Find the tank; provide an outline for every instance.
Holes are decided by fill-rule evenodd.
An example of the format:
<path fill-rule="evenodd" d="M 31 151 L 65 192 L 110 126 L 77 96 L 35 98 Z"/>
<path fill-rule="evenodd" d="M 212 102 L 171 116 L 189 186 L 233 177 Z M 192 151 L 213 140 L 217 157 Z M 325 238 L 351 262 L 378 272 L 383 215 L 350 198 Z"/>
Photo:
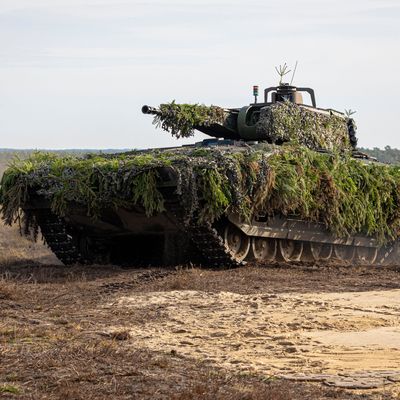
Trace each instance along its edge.
<path fill-rule="evenodd" d="M 282 84 L 264 90 L 263 102 L 258 102 L 258 86 L 253 87 L 254 103 L 237 108 L 169 103 L 157 107 L 143 106 L 142 113 L 153 115 L 153 123 L 177 137 L 189 137 L 197 130 L 212 137 L 196 143 L 172 148 L 140 150 L 119 154 L 91 155 L 81 158 L 36 154 L 29 160 L 14 164 L 4 174 L 1 187 L 1 198 L 4 221 L 9 224 L 18 220 L 26 233 L 36 235 L 40 231 L 48 246 L 64 264 L 87 263 L 110 263 L 126 265 L 175 265 L 193 263 L 210 266 L 234 267 L 252 261 L 265 263 L 278 262 L 324 262 L 335 261 L 374 265 L 384 265 L 394 262 L 398 254 L 400 188 L 400 174 L 395 167 L 381 164 L 357 150 L 356 125 L 351 116 L 334 110 L 318 108 L 313 89 Z M 303 103 L 303 93 L 310 98 L 309 104 Z"/>

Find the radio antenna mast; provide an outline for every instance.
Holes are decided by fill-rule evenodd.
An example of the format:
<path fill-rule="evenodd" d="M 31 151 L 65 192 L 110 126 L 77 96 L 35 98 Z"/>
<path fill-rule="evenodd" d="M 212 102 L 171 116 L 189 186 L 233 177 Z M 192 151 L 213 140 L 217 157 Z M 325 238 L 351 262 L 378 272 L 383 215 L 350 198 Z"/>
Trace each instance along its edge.
<path fill-rule="evenodd" d="M 293 71 L 292 79 L 291 80 L 290 84 L 291 86 L 294 79 L 295 74 L 297 69 L 298 63 L 298 61 L 296 61 L 295 67 Z"/>

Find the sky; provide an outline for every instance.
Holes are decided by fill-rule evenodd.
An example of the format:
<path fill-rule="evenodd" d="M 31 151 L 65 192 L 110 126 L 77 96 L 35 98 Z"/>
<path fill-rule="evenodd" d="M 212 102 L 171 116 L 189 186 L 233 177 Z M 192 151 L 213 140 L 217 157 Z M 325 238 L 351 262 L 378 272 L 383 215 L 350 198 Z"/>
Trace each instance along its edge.
<path fill-rule="evenodd" d="M 400 0 L 111 0 L 0 0 L 0 148 L 42 148 L 53 149 L 76 148 L 140 148 L 172 146 L 200 140 L 206 136 L 198 134 L 192 139 L 178 140 L 152 125 L 152 118 L 141 113 L 142 104 L 156 105 L 169 101 L 210 104 L 226 107 L 240 107 L 252 102 L 252 84 L 262 88 L 276 85 L 279 81 L 274 67 L 286 62 L 292 67 L 299 62 L 293 84 L 315 88 L 318 107 L 356 110 L 355 118 L 358 126 L 359 145 L 366 147 L 400 147 L 399 107 L 400 85 Z"/>

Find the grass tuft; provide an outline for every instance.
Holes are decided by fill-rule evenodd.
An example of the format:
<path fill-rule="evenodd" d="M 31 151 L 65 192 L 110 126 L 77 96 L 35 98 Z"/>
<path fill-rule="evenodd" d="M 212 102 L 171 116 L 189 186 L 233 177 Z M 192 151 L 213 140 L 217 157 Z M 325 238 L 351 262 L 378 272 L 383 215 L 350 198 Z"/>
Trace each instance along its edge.
<path fill-rule="evenodd" d="M 19 394 L 21 393 L 19 388 L 15 386 L 7 384 L 3 384 L 5 385 L 0 385 L 0 394 L 2 393 L 15 394 Z"/>
<path fill-rule="evenodd" d="M 122 341 L 130 340 L 131 336 L 129 332 L 129 331 L 124 330 L 122 331 L 116 331 L 111 333 L 110 335 L 113 340 Z"/>

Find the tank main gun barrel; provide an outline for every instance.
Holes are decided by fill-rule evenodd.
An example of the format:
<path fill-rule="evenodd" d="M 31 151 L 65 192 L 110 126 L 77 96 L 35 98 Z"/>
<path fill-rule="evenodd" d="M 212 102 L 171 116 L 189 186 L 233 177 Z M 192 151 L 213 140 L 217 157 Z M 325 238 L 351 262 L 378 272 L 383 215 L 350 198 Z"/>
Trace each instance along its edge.
<path fill-rule="evenodd" d="M 216 123 L 211 125 L 204 124 L 198 125 L 194 125 L 193 128 L 212 137 L 221 138 L 232 139 L 239 140 L 240 138 L 236 131 L 236 122 L 238 110 L 234 109 L 223 109 L 228 115 L 227 119 L 224 123 L 218 124 Z M 161 115 L 160 109 L 147 105 L 142 105 L 142 113 L 149 115 Z"/>
<path fill-rule="evenodd" d="M 161 113 L 160 112 L 157 108 L 151 106 L 145 105 L 143 105 L 142 109 L 142 113 L 147 114 L 157 115 Z"/>

